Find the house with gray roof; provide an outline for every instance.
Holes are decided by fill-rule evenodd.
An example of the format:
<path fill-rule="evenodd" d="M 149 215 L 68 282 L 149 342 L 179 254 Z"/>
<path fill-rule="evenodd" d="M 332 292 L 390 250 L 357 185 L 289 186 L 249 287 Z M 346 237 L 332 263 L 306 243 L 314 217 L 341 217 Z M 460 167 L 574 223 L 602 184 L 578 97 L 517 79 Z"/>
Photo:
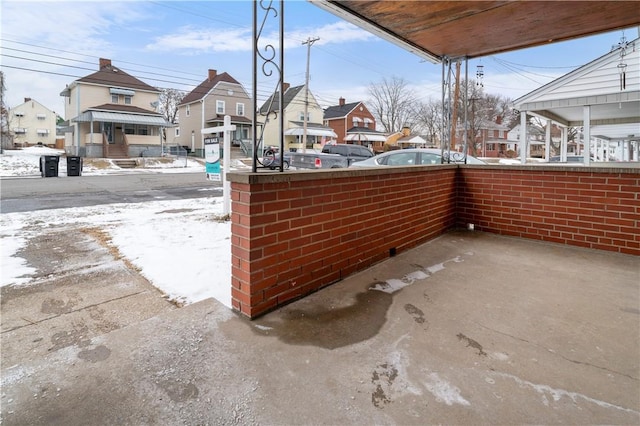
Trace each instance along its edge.
<path fill-rule="evenodd" d="M 323 124 L 323 111 L 311 92 L 306 90 L 304 85 L 292 87 L 287 83 L 283 83 L 283 126 L 282 133 L 284 140 L 284 151 L 295 151 L 305 149 L 321 149 L 324 144 L 335 141 L 337 135 L 331 128 Z M 270 146 L 280 146 L 280 135 L 279 120 L 275 114 L 280 108 L 280 91 L 275 91 L 263 104 L 259 110 L 260 115 L 263 125 L 261 142 L 263 147 Z M 303 144 L 306 137 L 306 146 Z M 305 108 L 307 112 L 305 121 Z"/>
<path fill-rule="evenodd" d="M 209 68 L 207 78 L 203 81 L 183 98 L 178 108 L 178 125 L 174 130 L 173 142 L 185 147 L 200 157 L 204 157 L 204 138 L 212 135 L 202 135 L 201 129 L 222 126 L 225 115 L 229 115 L 232 123 L 236 128 L 231 137 L 233 145 L 239 145 L 242 140 L 249 141 L 252 134 L 253 101 L 242 85 L 234 78 L 226 72 L 218 74 L 216 70 Z"/>
<path fill-rule="evenodd" d="M 358 102 L 346 103 L 345 99 L 341 97 L 338 104 L 327 108 L 324 112 L 324 124 L 332 129 L 337 135 L 337 139 L 339 143 L 351 143 L 366 146 L 375 152 L 382 152 L 386 137 L 383 133 L 376 130 L 376 122 L 374 117 L 363 102 L 359 101 Z"/>
<path fill-rule="evenodd" d="M 154 109 L 158 102 L 160 91 L 156 88 L 112 65 L 111 60 L 100 58 L 98 71 L 74 81 L 59 94 L 65 98 L 65 116 L 68 121 L 67 131 L 65 135 L 65 150 L 68 154 L 92 157 L 136 157 L 146 153 L 151 156 L 161 154 L 162 136 L 162 128 L 171 125 Z"/>

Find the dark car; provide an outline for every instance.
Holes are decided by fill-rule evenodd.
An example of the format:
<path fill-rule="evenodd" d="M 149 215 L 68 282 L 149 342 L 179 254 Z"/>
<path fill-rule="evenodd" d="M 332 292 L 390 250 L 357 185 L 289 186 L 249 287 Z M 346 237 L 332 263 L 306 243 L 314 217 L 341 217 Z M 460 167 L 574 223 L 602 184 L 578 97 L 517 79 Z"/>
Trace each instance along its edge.
<path fill-rule="evenodd" d="M 267 151 L 264 156 L 262 160 L 262 164 L 269 169 L 274 170 L 280 167 L 281 156 L 279 152 L 271 151 Z M 291 163 L 291 152 L 284 152 L 282 160 L 283 160 L 283 168 L 288 169 Z"/>
<path fill-rule="evenodd" d="M 326 144 L 322 149 L 322 153 L 329 154 L 338 154 L 348 158 L 352 159 L 352 162 L 363 160 L 373 157 L 374 155 L 372 151 L 366 147 L 360 145 L 350 144 Z"/>

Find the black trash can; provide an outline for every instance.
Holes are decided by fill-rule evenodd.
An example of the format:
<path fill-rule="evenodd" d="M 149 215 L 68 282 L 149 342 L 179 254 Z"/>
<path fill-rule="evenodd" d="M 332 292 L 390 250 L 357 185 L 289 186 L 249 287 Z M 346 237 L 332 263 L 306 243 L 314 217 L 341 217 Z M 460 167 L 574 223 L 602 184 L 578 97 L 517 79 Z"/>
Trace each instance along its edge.
<path fill-rule="evenodd" d="M 40 171 L 42 177 L 58 177 L 59 156 L 48 155 L 44 155 L 40 157 Z"/>
<path fill-rule="evenodd" d="M 66 156 L 67 168 L 67 176 L 81 176 L 82 172 L 82 168 L 83 164 L 82 157 L 76 156 Z"/>

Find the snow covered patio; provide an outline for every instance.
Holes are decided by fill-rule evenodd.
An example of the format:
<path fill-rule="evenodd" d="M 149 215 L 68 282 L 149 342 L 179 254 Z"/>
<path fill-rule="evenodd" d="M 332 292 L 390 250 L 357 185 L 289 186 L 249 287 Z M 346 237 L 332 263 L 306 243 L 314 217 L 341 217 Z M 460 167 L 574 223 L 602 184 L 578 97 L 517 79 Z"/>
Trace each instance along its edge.
<path fill-rule="evenodd" d="M 42 234 L 41 243 L 68 236 L 66 255 L 75 254 L 77 275 L 71 272 L 58 278 L 42 277 L 40 284 L 18 287 L 3 295 L 2 425 L 69 425 L 102 424 L 475 424 L 636 424 L 640 422 L 639 356 L 640 266 L 636 256 L 466 231 L 451 232 L 351 276 L 340 282 L 250 322 L 211 298 L 178 309 L 161 298 L 159 293 L 124 261 L 106 250 L 97 250 L 99 233 L 78 236 L 56 228 Z M 94 286 L 86 268 L 97 261 L 104 265 Z M 55 261 L 57 250 L 44 250 L 29 261 Z M 5 327 L 18 320 L 25 325 L 10 331 Z"/>

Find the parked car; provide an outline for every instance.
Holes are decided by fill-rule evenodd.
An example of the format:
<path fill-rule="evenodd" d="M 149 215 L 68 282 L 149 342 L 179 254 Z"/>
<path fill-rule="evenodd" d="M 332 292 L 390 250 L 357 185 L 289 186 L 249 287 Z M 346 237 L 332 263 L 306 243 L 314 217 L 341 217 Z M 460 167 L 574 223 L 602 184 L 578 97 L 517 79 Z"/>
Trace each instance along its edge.
<path fill-rule="evenodd" d="M 264 166 L 273 170 L 280 167 L 281 156 L 279 152 L 267 151 L 261 162 Z M 292 152 L 284 152 L 282 157 L 283 167 L 285 169 L 289 169 L 291 162 L 291 158 Z"/>
<path fill-rule="evenodd" d="M 301 169 L 345 168 L 352 164 L 373 157 L 373 152 L 364 146 L 352 144 L 333 144 L 331 145 L 325 145 L 320 153 L 313 151 L 306 151 L 305 153 L 297 152 L 292 154 L 292 166 Z"/>
<path fill-rule="evenodd" d="M 452 151 L 445 151 L 443 160 L 442 151 L 438 149 L 426 148 L 411 148 L 391 151 L 377 155 L 369 159 L 354 163 L 349 167 L 369 167 L 392 166 L 429 165 L 448 163 L 465 164 L 486 164 L 485 162 L 475 157 Z"/>

